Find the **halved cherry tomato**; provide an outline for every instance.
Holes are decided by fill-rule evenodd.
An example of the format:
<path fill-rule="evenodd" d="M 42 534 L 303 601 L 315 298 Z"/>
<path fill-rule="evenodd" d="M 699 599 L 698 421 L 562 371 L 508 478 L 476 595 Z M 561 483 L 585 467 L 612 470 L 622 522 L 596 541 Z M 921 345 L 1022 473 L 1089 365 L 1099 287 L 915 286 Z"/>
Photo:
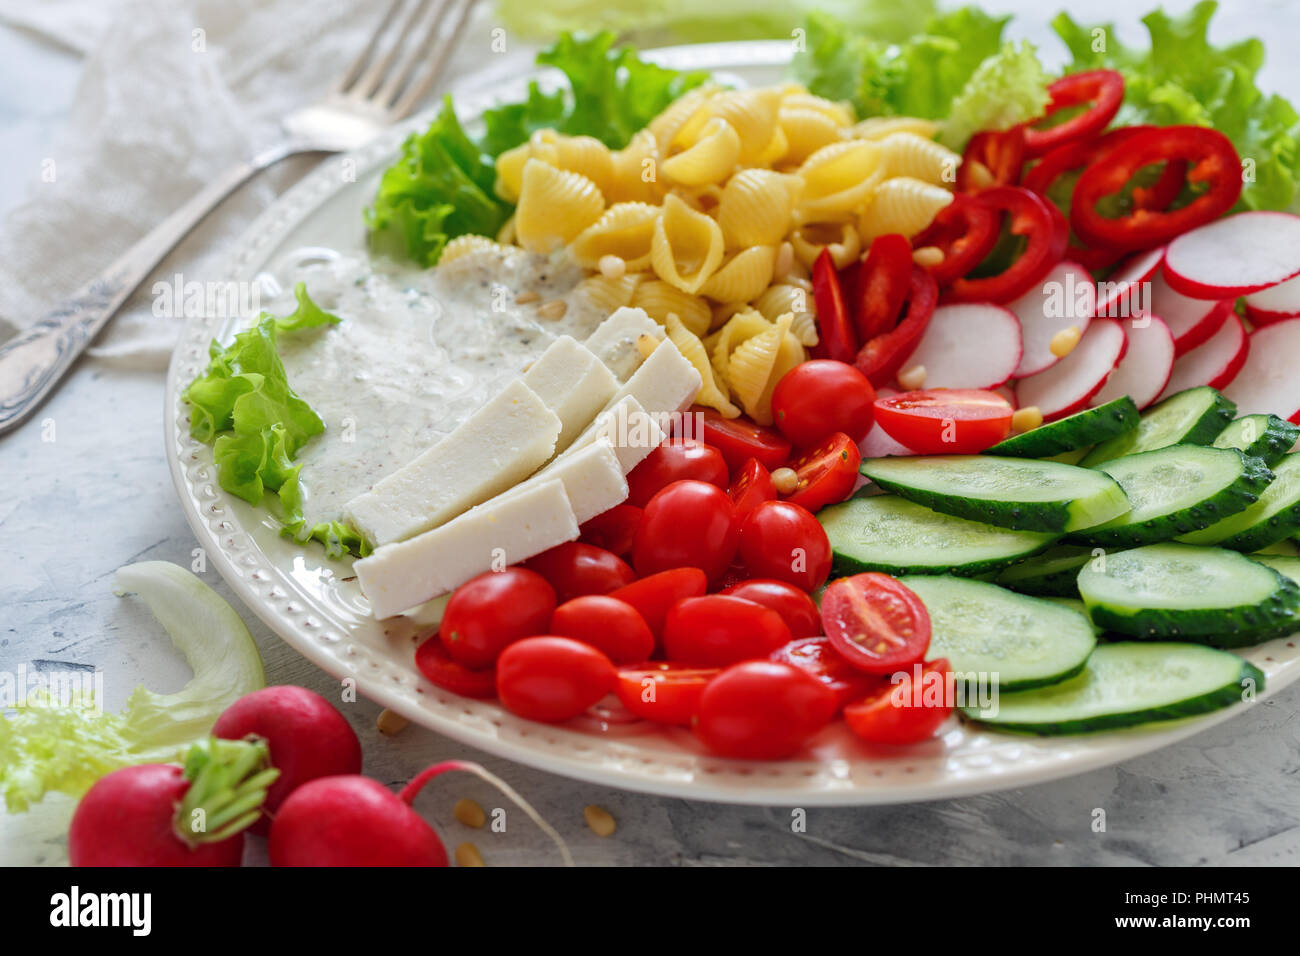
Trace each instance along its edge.
<path fill-rule="evenodd" d="M 770 501 L 758 505 L 743 523 L 740 534 L 740 555 L 749 572 L 758 577 L 784 581 L 808 592 L 814 591 L 826 581 L 831 569 L 832 551 L 825 531 L 815 516 L 808 510 L 790 501 Z"/>
<path fill-rule="evenodd" d="M 729 495 L 733 505 L 736 523 L 741 526 L 748 515 L 761 503 L 776 500 L 778 494 L 767 469 L 756 459 L 751 458 L 741 468 L 730 486 Z"/>
<path fill-rule="evenodd" d="M 673 438 L 657 447 L 627 475 L 629 495 L 626 503 L 643 508 L 656 493 L 670 483 L 681 480 L 696 480 L 711 483 L 725 490 L 729 481 L 729 469 L 721 453 L 700 441 L 690 438 Z"/>
<path fill-rule="evenodd" d="M 518 639 L 545 632 L 557 602 L 557 592 L 544 576 L 525 568 L 511 567 L 498 572 L 491 571 L 478 575 L 455 590 L 448 602 L 439 626 L 439 640 L 453 660 L 469 668 L 479 669 L 491 667 L 505 647 Z"/>
<path fill-rule="evenodd" d="M 873 571 L 833 581 L 824 592 L 821 607 L 823 628 L 833 647 L 851 665 L 869 674 L 888 674 L 922 660 L 929 646 L 931 635 L 930 617 L 924 604 L 913 591 L 891 576 Z"/>
<path fill-rule="evenodd" d="M 971 389 L 931 389 L 901 393 L 876 400 L 876 421 L 888 435 L 919 454 L 976 454 L 1005 439 L 1009 433 L 1014 410 L 1007 398 L 995 391 Z"/>
<path fill-rule="evenodd" d="M 710 682 L 700 697 L 695 725 L 696 734 L 710 751 L 724 757 L 747 759 L 780 759 L 790 756 L 812 736 L 827 726 L 837 710 L 838 700 L 833 690 L 802 670 L 787 663 L 765 660 L 749 660 L 728 668 Z"/>
<path fill-rule="evenodd" d="M 638 716 L 662 724 L 689 726 L 698 708 L 699 699 L 708 683 L 721 672 L 721 668 L 694 668 L 670 662 L 648 662 L 636 666 L 620 668 L 615 690 L 620 700 L 627 709 Z"/>
<path fill-rule="evenodd" d="M 1065 75 L 1048 86 L 1049 101 L 1044 119 L 1049 120 L 1060 111 L 1085 104 L 1091 104 L 1087 110 L 1064 121 L 1045 127 L 1039 125 L 1045 120 L 1039 120 L 1024 129 L 1024 154 L 1029 158 L 1040 156 L 1055 148 L 1067 143 L 1086 140 L 1101 132 L 1113 119 L 1121 106 L 1124 94 L 1124 77 L 1115 70 L 1100 69 Z"/>
<path fill-rule="evenodd" d="M 1064 216 L 1056 206 L 1036 193 L 1018 186 L 999 186 L 982 191 L 975 197 L 977 202 L 1008 218 L 1010 235 L 1025 239 L 1024 249 L 1003 272 L 985 277 L 964 276 L 953 281 L 947 294 L 955 301 L 978 301 L 1007 302 L 1019 298 L 1043 278 L 1049 270 L 1061 260 L 1069 240 L 1069 228 Z"/>
<path fill-rule="evenodd" d="M 935 278 L 926 270 L 914 264 L 909 291 L 906 312 L 894 330 L 872 339 L 863 345 L 853 363 L 875 388 L 890 384 L 905 361 L 915 349 L 929 324 L 938 300 L 938 290 Z"/>
<path fill-rule="evenodd" d="M 874 238 L 859 267 L 854 287 L 852 301 L 856 302 L 855 319 L 860 343 L 892 330 L 898 320 L 900 311 L 908 292 L 913 262 L 911 243 L 902 234 L 887 234 Z"/>
<path fill-rule="evenodd" d="M 797 474 L 796 490 L 784 499 L 814 513 L 826 505 L 842 501 L 851 494 L 857 481 L 861 455 L 856 443 L 847 434 L 837 433 L 828 438 L 824 443 L 800 455 L 789 465 Z"/>
<path fill-rule="evenodd" d="M 733 473 L 751 458 L 757 459 L 768 471 L 784 466 L 790 457 L 791 443 L 775 429 L 759 425 L 743 415 L 729 420 L 713 409 L 694 406 L 690 412 L 700 418 L 702 435 L 696 436 L 722 455 L 728 467 Z"/>
<path fill-rule="evenodd" d="M 764 606 L 736 597 L 714 594 L 684 600 L 669 610 L 664 627 L 664 647 L 668 659 L 692 666 L 721 667 L 746 659 L 765 657 L 791 640 L 790 631 L 778 613 Z"/>
<path fill-rule="evenodd" d="M 825 350 L 825 357 L 844 362 L 852 362 L 858 350 L 857 337 L 829 248 L 823 249 L 814 262 L 812 273 L 812 285 L 821 347 Z"/>
<path fill-rule="evenodd" d="M 631 551 L 636 531 L 643 513 L 641 508 L 628 504 L 620 504 L 587 521 L 580 527 L 580 540 L 585 543 L 600 547 L 622 557 Z"/>
<path fill-rule="evenodd" d="M 680 567 L 649 575 L 610 592 L 608 596 L 627 602 L 641 614 L 657 640 L 661 639 L 665 619 L 670 608 L 685 598 L 702 596 L 706 593 L 708 584 L 706 575 L 697 567 Z"/>
<path fill-rule="evenodd" d="M 631 567 L 618 556 L 602 548 L 579 542 L 568 542 L 528 559 L 525 566 L 545 578 L 554 587 L 558 602 L 562 602 L 586 594 L 604 594 L 631 582 L 636 576 Z"/>
<path fill-rule="evenodd" d="M 1025 131 L 1023 126 L 1017 126 L 1005 131 L 985 131 L 975 134 L 968 143 L 961 163 L 956 172 L 956 187 L 959 193 L 977 193 L 984 189 L 1002 185 L 1013 185 L 1020 181 L 1021 170 L 1025 156 Z"/>
<path fill-rule="evenodd" d="M 992 209 L 975 201 L 973 197 L 964 193 L 956 193 L 951 203 L 939 210 L 929 226 L 914 239 L 916 248 L 937 248 L 945 256 L 939 264 L 925 267 L 936 283 L 946 285 L 974 269 L 992 250 L 998 238 L 998 217 Z"/>
<path fill-rule="evenodd" d="M 496 697 L 496 678 L 495 669 L 472 669 L 452 659 L 438 637 L 434 635 L 420 645 L 415 654 L 416 666 L 427 679 L 436 686 L 462 696 L 481 699 Z"/>
<path fill-rule="evenodd" d="M 886 679 L 880 676 L 867 674 L 849 664 L 832 646 L 829 639 L 823 636 L 798 639 L 773 652 L 769 659 L 790 664 L 803 670 L 830 687 L 836 694 L 840 709 L 886 686 Z"/>
<path fill-rule="evenodd" d="M 593 646 L 604 653 L 618 665 L 647 660 L 655 649 L 655 638 L 648 625 L 638 611 L 628 603 L 606 595 L 583 595 L 559 605 L 552 616 L 548 633 L 571 638 Z"/>
<path fill-rule="evenodd" d="M 613 689 L 617 682 L 617 671 L 608 657 L 600 651 L 584 643 L 560 636 L 544 635 L 526 638 L 513 644 L 502 653 L 497 665 L 497 691 L 502 703 L 512 713 L 530 720 L 552 723 L 563 721 L 582 714 Z"/>
<path fill-rule="evenodd" d="M 692 480 L 674 482 L 661 490 L 647 504 L 633 547 L 633 564 L 638 574 L 645 575 L 680 567 L 698 567 L 712 580 L 718 580 L 731 564 L 738 548 L 738 529 L 730 499 L 722 489 L 710 483 Z"/>
<path fill-rule="evenodd" d="M 897 683 L 887 684 L 866 698 L 844 708 L 844 718 L 850 729 L 858 736 L 872 743 L 901 745 L 917 743 L 931 738 L 954 710 L 955 682 L 948 660 L 940 658 L 925 664 L 917 681 L 914 670 L 897 675 Z"/>
<path fill-rule="evenodd" d="M 747 579 L 730 585 L 722 590 L 720 594 L 740 598 L 767 607 L 778 613 L 786 624 L 795 640 L 822 634 L 819 609 L 808 593 L 784 581 L 771 579 Z"/>
<path fill-rule="evenodd" d="M 863 374 L 851 364 L 829 359 L 807 361 L 794 367 L 779 380 L 772 394 L 771 403 L 776 426 L 799 448 L 807 448 L 822 441 L 835 432 L 847 433 L 854 441 L 861 441 L 872 428 L 875 389 Z"/>

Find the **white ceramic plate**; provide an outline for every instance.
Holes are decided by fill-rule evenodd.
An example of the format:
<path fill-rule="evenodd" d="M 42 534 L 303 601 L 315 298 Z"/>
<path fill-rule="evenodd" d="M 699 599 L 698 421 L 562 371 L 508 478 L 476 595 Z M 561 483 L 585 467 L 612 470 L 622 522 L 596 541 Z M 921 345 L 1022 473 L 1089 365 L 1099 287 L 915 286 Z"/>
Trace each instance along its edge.
<path fill-rule="evenodd" d="M 329 562 L 317 546 L 302 548 L 282 536 L 269 516 L 224 492 L 217 484 L 210 448 L 190 438 L 188 411 L 180 396 L 186 384 L 206 366 L 208 341 L 232 335 L 234 322 L 209 316 L 191 319 L 172 358 L 167 385 L 165 438 L 173 477 L 187 518 L 218 570 L 244 602 L 289 644 L 336 678 L 353 678 L 362 694 L 413 721 L 459 741 L 519 762 L 599 784 L 694 799 L 790 806 L 892 803 L 958 796 L 1043 782 L 1113 763 L 1166 746 L 1241 712 L 1240 707 L 1151 729 L 1051 739 L 1029 738 L 986 732 L 953 720 L 942 737 L 919 747 L 876 751 L 855 740 L 841 724 L 828 729 L 798 758 L 776 763 L 733 762 L 705 755 L 688 732 L 584 718 L 566 726 L 547 726 L 516 718 L 496 704 L 460 698 L 428 684 L 413 666 L 413 647 L 431 626 L 404 618 L 379 623 L 372 619 L 347 563 Z M 236 247 L 229 278 L 247 282 L 313 246 L 351 252 L 365 248 L 361 212 L 406 133 L 429 122 L 425 114 L 356 152 L 326 161 L 264 213 Z M 680 47 L 655 52 L 665 66 L 723 72 L 732 83 L 770 83 L 782 78 L 791 47 L 785 41 Z M 1244 655 L 1267 672 L 1269 689 L 1274 691 L 1300 677 L 1300 652 L 1291 638 L 1253 648 Z M 522 96 L 524 79 L 516 77 L 484 91 L 456 97 L 462 117 L 475 117 L 495 99 Z"/>

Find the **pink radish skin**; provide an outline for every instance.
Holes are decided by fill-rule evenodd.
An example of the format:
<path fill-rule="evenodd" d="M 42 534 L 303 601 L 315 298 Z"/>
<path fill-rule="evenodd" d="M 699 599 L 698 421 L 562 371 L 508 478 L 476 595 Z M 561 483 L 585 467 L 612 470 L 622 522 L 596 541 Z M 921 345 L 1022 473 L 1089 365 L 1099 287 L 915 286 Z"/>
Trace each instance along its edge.
<path fill-rule="evenodd" d="M 244 843 L 243 832 L 219 842 L 189 845 L 176 833 L 174 820 L 178 805 L 191 786 L 180 766 L 169 764 L 147 764 L 122 768 L 101 777 L 79 801 L 67 836 L 70 865 L 78 867 L 175 867 L 182 866 L 233 867 L 241 864 Z"/>
<path fill-rule="evenodd" d="M 1294 278 L 1270 288 L 1247 296 L 1245 302 L 1247 316 L 1255 325 L 1264 325 L 1290 318 L 1300 317 L 1300 278 Z"/>
<path fill-rule="evenodd" d="M 1007 381 L 1019 364 L 1022 350 L 1020 325 L 1015 315 L 1006 308 L 986 303 L 943 304 L 936 309 L 920 342 L 904 364 L 904 369 L 919 365 L 926 369 L 924 388 L 993 388 Z"/>
<path fill-rule="evenodd" d="M 1246 362 L 1250 347 L 1250 341 L 1240 320 L 1234 312 L 1211 339 L 1176 360 L 1170 377 L 1160 397 L 1165 398 L 1185 389 L 1203 385 L 1223 390 L 1238 375 Z"/>
<path fill-rule="evenodd" d="M 1151 279 L 1151 312 L 1164 320 L 1174 338 L 1176 355 L 1181 355 L 1206 341 L 1222 326 L 1232 305 L 1232 300 L 1210 301 L 1188 297 L 1171 289 L 1162 274 L 1158 273 Z"/>
<path fill-rule="evenodd" d="M 1020 407 L 1037 406 L 1046 422 L 1086 409 L 1090 400 L 1103 386 L 1107 378 L 1124 356 L 1127 344 L 1124 328 L 1115 319 L 1099 318 L 1094 320 L 1075 348 L 1057 364 L 1038 375 L 1020 380 L 1017 385 L 1017 399 Z"/>
<path fill-rule="evenodd" d="M 908 448 L 889 436 L 878 424 L 874 424 L 867 435 L 859 444 L 859 449 L 863 458 L 870 458 L 894 456 L 911 456 L 917 454 Z M 898 390 L 886 386 L 876 390 L 877 398 L 887 398 L 899 394 Z M 854 490 L 868 483 L 865 477 L 860 476 Z"/>
<path fill-rule="evenodd" d="M 1225 395 L 1238 405 L 1238 414 L 1273 413 L 1300 425 L 1300 376 L 1295 373 L 1300 364 L 1300 318 L 1277 322 L 1256 330 L 1250 336 L 1249 354 L 1243 368 L 1224 390 Z"/>
<path fill-rule="evenodd" d="M 1093 407 L 1129 395 L 1140 410 L 1152 403 L 1168 383 L 1175 361 L 1173 337 L 1163 320 L 1153 316 L 1145 316 L 1126 322 L 1127 348 L 1122 359 L 1108 377 L 1100 391 L 1090 399 L 1089 405 Z"/>
<path fill-rule="evenodd" d="M 1072 326 L 1085 333 L 1096 309 L 1096 286 L 1089 273 L 1076 263 L 1062 262 L 1053 267 L 1040 283 L 1023 296 L 1007 305 L 1021 324 L 1022 355 L 1013 375 L 1019 379 L 1037 374 L 1056 364 L 1060 359 L 1050 351 L 1050 342 L 1057 333 Z"/>
<path fill-rule="evenodd" d="M 1164 260 L 1164 273 L 1172 289 L 1188 296 L 1206 299 L 1235 298 L 1275 286 L 1300 273 L 1300 217 L 1288 213 L 1255 211 L 1231 215 L 1184 233 L 1169 244 Z"/>
<path fill-rule="evenodd" d="M 1094 315 L 1115 318 L 1130 318 L 1145 310 L 1141 307 L 1142 297 L 1141 292 L 1143 284 L 1150 282 L 1159 269 L 1164 257 L 1165 247 L 1161 246 L 1154 249 L 1136 254 L 1124 262 L 1100 285 Z"/>

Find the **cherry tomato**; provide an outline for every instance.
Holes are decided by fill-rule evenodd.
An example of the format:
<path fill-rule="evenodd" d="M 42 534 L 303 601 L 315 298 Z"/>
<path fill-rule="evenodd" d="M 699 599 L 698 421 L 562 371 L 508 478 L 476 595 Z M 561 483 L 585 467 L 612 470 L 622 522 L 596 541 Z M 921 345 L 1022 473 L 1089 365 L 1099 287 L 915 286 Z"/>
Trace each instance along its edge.
<path fill-rule="evenodd" d="M 876 420 L 888 435 L 919 454 L 972 454 L 980 452 L 1005 439 L 1010 432 L 1013 408 L 1004 396 L 994 391 L 970 389 L 930 389 L 902 393 L 875 400 Z"/>
<path fill-rule="evenodd" d="M 584 643 L 560 636 L 545 635 L 526 638 L 511 645 L 499 658 L 497 670 L 497 690 L 502 703 L 512 713 L 530 720 L 552 723 L 563 721 L 582 714 L 613 689 L 617 681 L 617 671 L 608 657 L 600 651 Z"/>
<path fill-rule="evenodd" d="M 475 670 L 453 660 L 439 639 L 435 636 L 422 643 L 417 650 L 415 657 L 416 666 L 427 679 L 436 686 L 462 696 L 474 698 L 490 698 L 496 696 L 496 675 L 494 669 Z"/>
<path fill-rule="evenodd" d="M 755 458 L 770 471 L 783 466 L 790 459 L 791 443 L 775 429 L 759 425 L 743 415 L 729 420 L 713 409 L 695 406 L 691 410 L 694 420 L 700 422 L 701 437 L 706 444 L 716 449 L 723 457 L 729 469 L 733 472 L 751 458 Z"/>
<path fill-rule="evenodd" d="M 440 623 L 439 638 L 453 660 L 469 668 L 478 669 L 491 667 L 505 647 L 518 639 L 545 632 L 557 602 L 556 592 L 545 577 L 527 569 L 512 567 L 499 572 L 485 572 L 458 587 L 449 600 Z"/>
<path fill-rule="evenodd" d="M 627 504 L 620 504 L 587 521 L 580 527 L 580 540 L 584 543 L 591 544 L 609 551 L 621 557 L 630 553 L 637 529 L 643 513 L 641 508 Z"/>
<path fill-rule="evenodd" d="M 797 474 L 797 484 L 794 492 L 785 499 L 814 513 L 826 505 L 843 501 L 852 493 L 858 478 L 861 455 L 856 443 L 845 433 L 836 433 L 828 438 L 824 443 L 802 454 L 789 465 Z"/>
<path fill-rule="evenodd" d="M 634 580 L 636 575 L 626 562 L 611 552 L 593 545 L 577 542 L 566 542 L 527 560 L 526 567 L 541 575 L 554 587 L 558 602 L 562 602 L 586 594 L 605 594 Z"/>
<path fill-rule="evenodd" d="M 729 497 L 733 505 L 736 523 L 742 526 L 746 517 L 761 503 L 775 500 L 778 496 L 769 471 L 756 459 L 751 458 L 741 468 L 729 489 Z"/>
<path fill-rule="evenodd" d="M 661 639 L 665 619 L 670 608 L 683 599 L 701 596 L 706 593 L 708 585 L 707 577 L 703 571 L 694 567 L 680 567 L 649 575 L 613 591 L 608 596 L 628 603 L 640 613 L 657 640 Z"/>
<path fill-rule="evenodd" d="M 729 480 L 729 470 L 721 453 L 699 441 L 689 438 L 675 438 L 658 446 L 628 474 L 629 496 L 626 503 L 643 508 L 655 494 L 671 483 L 682 480 L 695 480 L 709 483 L 726 490 Z"/>
<path fill-rule="evenodd" d="M 668 612 L 664 629 L 664 646 L 668 659 L 684 664 L 703 667 L 721 667 L 746 659 L 767 657 L 771 652 L 791 640 L 790 631 L 778 613 L 764 606 L 732 596 L 708 595 L 681 601 Z"/>
<path fill-rule="evenodd" d="M 553 614 L 549 633 L 572 638 L 597 648 L 617 664 L 633 663 L 647 660 L 654 651 L 655 639 L 649 627 L 638 611 L 628 603 L 606 595 L 585 595 L 560 604 Z"/>
<path fill-rule="evenodd" d="M 925 605 L 915 593 L 893 577 L 881 573 L 870 572 L 836 580 L 826 588 L 820 605 L 824 632 L 837 652 L 856 668 L 871 674 L 888 674 L 923 659 L 931 639 L 931 622 Z"/>
<path fill-rule="evenodd" d="M 941 658 L 925 664 L 918 682 L 913 671 L 904 671 L 897 676 L 897 683 L 887 684 L 866 698 L 843 708 L 845 721 L 854 733 L 869 742 L 883 744 L 911 744 L 930 739 L 953 711 L 955 680 L 948 661 Z"/>
<path fill-rule="evenodd" d="M 754 576 L 781 580 L 809 592 L 814 591 L 826 581 L 831 570 L 832 552 L 825 530 L 815 516 L 804 508 L 788 501 L 773 501 L 759 504 L 742 525 L 740 536 L 740 553 L 745 566 Z"/>
<path fill-rule="evenodd" d="M 797 448 L 805 448 L 815 445 L 837 432 L 847 433 L 855 442 L 864 439 L 873 424 L 875 390 L 865 376 L 853 366 L 842 362 L 827 359 L 804 362 L 785 374 L 776 385 L 772 395 L 772 408 L 776 424 Z"/>
<path fill-rule="evenodd" d="M 708 749 L 721 756 L 744 759 L 780 759 L 790 756 L 809 738 L 827 725 L 837 711 L 836 693 L 824 683 L 793 665 L 769 660 L 750 660 L 730 666 L 709 683 L 700 697 L 695 732 Z"/>
<path fill-rule="evenodd" d="M 769 608 L 778 613 L 786 624 L 795 640 L 821 634 L 821 623 L 819 609 L 808 593 L 784 581 L 768 579 L 749 579 L 732 584 L 719 593 L 723 595 L 740 598 Z"/>
<path fill-rule="evenodd" d="M 718 668 L 693 668 L 669 662 L 648 662 L 638 666 L 620 668 L 615 692 L 628 710 L 640 717 L 659 723 L 684 726 L 689 726 L 697 710 L 700 696 L 710 680 L 722 671 Z"/>
<path fill-rule="evenodd" d="M 634 542 L 633 565 L 642 576 L 678 567 L 699 567 L 711 581 L 720 578 L 731 564 L 738 547 L 738 531 L 730 499 L 722 489 L 712 484 L 692 479 L 673 483 L 662 489 L 648 502 Z"/>
<path fill-rule="evenodd" d="M 770 655 L 770 659 L 792 665 L 808 673 L 828 686 L 835 692 L 840 709 L 888 685 L 885 677 L 867 674 L 850 665 L 832 646 L 828 638 L 819 636 L 794 641 L 775 651 Z"/>

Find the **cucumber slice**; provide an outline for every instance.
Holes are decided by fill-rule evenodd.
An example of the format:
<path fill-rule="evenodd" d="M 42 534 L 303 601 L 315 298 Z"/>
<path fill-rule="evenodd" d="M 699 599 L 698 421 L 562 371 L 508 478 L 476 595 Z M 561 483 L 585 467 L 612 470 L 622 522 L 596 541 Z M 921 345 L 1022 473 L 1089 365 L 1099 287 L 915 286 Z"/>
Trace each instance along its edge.
<path fill-rule="evenodd" d="M 1176 444 L 1208 445 L 1219 435 L 1235 414 L 1236 406 L 1216 390 L 1207 386 L 1201 386 L 1179 392 L 1141 414 L 1137 428 L 1097 445 L 1081 463 L 1084 467 L 1092 467 L 1119 457 L 1153 450 Z"/>
<path fill-rule="evenodd" d="M 1248 556 L 1253 560 L 1269 567 L 1300 585 L 1300 557 L 1264 554 L 1253 554 Z"/>
<path fill-rule="evenodd" d="M 1189 544 L 1212 545 L 1247 552 L 1255 551 L 1284 540 L 1300 530 L 1300 454 L 1292 454 L 1285 457 L 1273 467 L 1274 480 L 1259 494 L 1258 500 L 1243 510 L 1220 520 L 1202 530 L 1181 536 L 1177 539 Z"/>
<path fill-rule="evenodd" d="M 1097 646 L 1082 673 L 1069 681 L 1040 689 L 1000 695 L 991 714 L 976 707 L 962 707 L 962 713 L 968 719 L 997 729 L 1044 735 L 1076 734 L 1145 724 L 1203 714 L 1242 702 L 1247 691 L 1258 693 L 1265 687 L 1265 675 L 1257 667 L 1233 654 L 1194 644 L 1119 642 Z"/>
<path fill-rule="evenodd" d="M 1094 545 L 1130 547 L 1161 541 L 1209 527 L 1228 515 L 1238 514 L 1257 502 L 1273 477 L 1261 460 L 1244 456 L 1239 450 L 1190 445 L 1180 445 L 1123 457 L 1103 464 L 1097 469 L 1112 476 L 1126 492 L 1132 510 L 1104 524 L 1077 532 L 1075 537 Z"/>
<path fill-rule="evenodd" d="M 1086 564 L 1079 574 L 1078 587 L 1092 621 L 1105 629 L 1144 639 L 1177 639 L 1223 647 L 1247 646 L 1300 628 L 1300 585 L 1267 566 L 1234 551 L 1168 542 L 1110 554 Z"/>
<path fill-rule="evenodd" d="M 1294 538 L 1288 540 L 1280 541 L 1260 549 L 1257 554 L 1276 555 L 1295 557 L 1300 556 L 1300 548 L 1298 548 Z"/>
<path fill-rule="evenodd" d="M 1106 474 L 1093 470 L 1047 461 L 979 455 L 940 455 L 868 459 L 862 462 L 860 471 L 878 485 L 940 512 L 1019 530 L 1063 532 L 1090 527 L 1127 512 L 1129 505 L 1121 488 Z"/>
<path fill-rule="evenodd" d="M 926 658 L 946 658 L 959 678 L 969 686 L 996 687 L 1001 691 L 1039 687 L 1065 680 L 1080 672 L 1097 641 L 1089 619 L 1073 609 L 1046 600 L 1015 593 L 992 584 L 947 576 L 931 577 L 911 576 L 900 579 L 923 600 L 931 619 L 932 636 Z"/>
<path fill-rule="evenodd" d="M 853 574 L 869 570 L 893 574 L 956 574 L 966 576 L 993 572 L 1044 549 L 1057 539 L 1054 534 L 1014 531 L 937 512 L 894 495 L 856 496 L 845 502 L 822 509 L 818 514 L 832 547 L 834 571 L 838 574 Z"/>
<path fill-rule="evenodd" d="M 1077 464 L 1083 460 L 1091 450 L 1091 446 L 1086 446 L 1082 448 L 1049 457 L 1046 460 L 1072 465 Z"/>
<path fill-rule="evenodd" d="M 1105 633 L 1104 630 L 1091 622 L 1087 615 L 1086 607 L 1081 599 L 1074 597 L 1046 596 L 1041 599 L 1052 602 L 1071 609 L 1082 615 L 1088 620 L 1095 636 L 1100 637 Z"/>
<path fill-rule="evenodd" d="M 1282 460 L 1300 438 L 1300 427 L 1271 414 L 1253 414 L 1237 419 L 1228 425 L 1213 441 L 1213 447 L 1226 448 L 1238 448 L 1246 455 L 1261 458 L 1270 468 Z"/>
<path fill-rule="evenodd" d="M 1139 420 L 1139 412 L 1131 397 L 1123 396 L 1104 404 L 1049 423 L 1008 439 L 986 450 L 986 454 L 1031 458 L 1048 458 L 1073 452 L 1115 437 L 1136 428 Z"/>
<path fill-rule="evenodd" d="M 1052 547 L 1037 555 L 1004 569 L 994 580 L 997 584 L 1018 592 L 1038 596 L 1078 597 L 1077 578 L 1079 569 L 1095 555 L 1091 547 L 1065 544 Z"/>

